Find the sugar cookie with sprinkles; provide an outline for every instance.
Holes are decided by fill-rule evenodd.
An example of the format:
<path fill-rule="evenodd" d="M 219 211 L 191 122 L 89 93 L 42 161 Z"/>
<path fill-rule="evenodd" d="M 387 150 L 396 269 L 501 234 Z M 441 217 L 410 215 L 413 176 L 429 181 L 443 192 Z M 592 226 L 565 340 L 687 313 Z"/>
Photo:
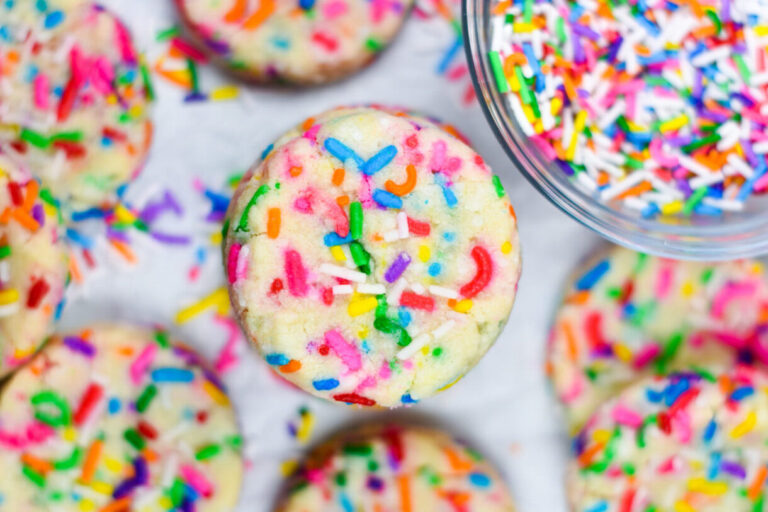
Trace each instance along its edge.
<path fill-rule="evenodd" d="M 59 212 L 49 191 L 41 188 L 38 182 L 18 164 L 0 153 L 0 379 L 25 362 L 40 347 L 51 332 L 54 322 L 60 314 L 65 288 L 68 281 L 68 264 L 66 248 L 60 237 Z"/>
<path fill-rule="evenodd" d="M 572 512 L 632 512 L 637 511 L 710 512 L 764 511 L 768 457 L 766 434 L 768 427 L 768 379 L 762 371 L 745 366 L 723 373 L 699 373 L 677 374 L 666 377 L 650 377 L 640 381 L 600 407 L 584 429 L 575 440 L 567 480 L 568 496 Z"/>
<path fill-rule="evenodd" d="M 13 376 L 0 395 L 0 509 L 17 512 L 60 511 L 120 511 L 163 512 L 171 510 L 206 512 L 226 512 L 234 509 L 238 499 L 243 469 L 240 437 L 234 414 L 221 382 L 194 351 L 170 339 L 165 332 L 124 326 L 99 326 L 73 334 L 55 337 L 36 358 Z"/>
<path fill-rule="evenodd" d="M 344 77 L 368 65 L 395 37 L 413 4 L 413 0 L 300 0 L 295 2 L 287 0 L 259 0 L 252 2 L 245 0 L 175 0 L 183 19 L 193 35 L 215 60 L 241 76 L 260 82 L 284 82 L 307 85 L 324 83 Z"/>
<path fill-rule="evenodd" d="M 388 511 L 473 512 L 514 512 L 515 508 L 503 481 L 495 469 L 476 452 L 443 432 L 425 428 L 391 425 L 353 429 L 339 435 L 315 448 L 300 466 L 276 512 L 338 512 L 354 510 L 361 512 Z"/>
<path fill-rule="evenodd" d="M 768 283 L 762 263 L 750 260 L 715 263 L 685 262 L 653 257 L 615 246 L 611 246 L 597 252 L 576 271 L 557 311 L 548 346 L 548 372 L 559 400 L 563 403 L 570 428 L 578 430 L 599 404 L 639 378 L 651 374 L 663 374 L 692 364 L 750 362 L 768 363 L 768 340 L 765 336 L 768 319 Z"/>
<path fill-rule="evenodd" d="M 148 74 L 126 28 L 121 21 L 98 5 L 81 0 L 49 0 L 45 1 L 0 2 L 0 84 L 0 150 L 22 160 L 42 182 L 64 200 L 71 200 L 74 208 L 80 210 L 114 201 L 119 188 L 131 180 L 141 169 L 153 134 L 148 108 L 153 94 Z"/>
<path fill-rule="evenodd" d="M 369 406 L 393 407 L 427 398 L 458 380 L 478 362 L 498 337 L 512 308 L 520 271 L 520 252 L 514 211 L 499 180 L 475 151 L 444 131 L 429 126 L 419 129 L 406 119 L 373 109 L 331 119 L 276 149 L 243 180 L 230 205 L 225 226 L 224 257 L 232 302 L 240 323 L 269 365 L 302 389 L 332 401 Z"/>

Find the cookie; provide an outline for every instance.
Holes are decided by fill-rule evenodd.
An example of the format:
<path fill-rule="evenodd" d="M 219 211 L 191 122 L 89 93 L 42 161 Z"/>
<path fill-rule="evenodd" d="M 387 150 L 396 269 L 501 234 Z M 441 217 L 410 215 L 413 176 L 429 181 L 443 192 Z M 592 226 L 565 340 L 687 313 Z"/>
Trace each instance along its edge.
<path fill-rule="evenodd" d="M 643 379 L 600 407 L 574 442 L 573 455 L 568 474 L 568 496 L 572 512 L 605 512 L 650 511 L 697 512 L 763 511 L 766 475 L 768 471 L 768 450 L 766 446 L 768 427 L 768 397 L 766 393 L 767 377 L 762 371 L 745 366 L 723 373 L 691 373 Z"/>
<path fill-rule="evenodd" d="M 100 326 L 71 335 L 55 337 L 31 363 L 14 375 L 0 395 L 0 508 L 16 512 L 59 511 L 140 511 L 195 510 L 199 512 L 225 512 L 233 510 L 238 498 L 243 469 L 240 453 L 241 442 L 234 414 L 221 382 L 194 351 L 172 340 L 163 332 L 130 327 Z"/>
<path fill-rule="evenodd" d="M 68 278 L 68 265 L 67 252 L 63 242 L 59 237 L 59 212 L 48 190 L 42 189 L 37 181 L 19 165 L 0 153 L 0 379 L 6 376 L 35 353 L 51 332 L 54 321 L 58 319 Z"/>
<path fill-rule="evenodd" d="M 0 92 L 0 150 L 20 160 L 58 197 L 71 201 L 74 209 L 85 209 L 114 201 L 120 188 L 140 171 L 151 140 L 152 124 L 149 118 L 149 103 L 153 96 L 148 74 L 126 28 L 121 21 L 98 5 L 81 0 L 49 0 L 45 2 L 26 1 L 4 2 L 0 5 L 0 32 L 3 38 L 0 53 L 2 88 Z"/>
<path fill-rule="evenodd" d="M 231 203 L 225 224 L 224 256 L 233 306 L 242 327 L 266 360 L 280 374 L 308 392 L 333 401 L 370 406 L 394 407 L 427 398 L 458 380 L 476 364 L 500 334 L 513 305 L 520 269 L 520 252 L 514 211 L 500 183 L 479 155 L 452 135 L 433 127 L 418 129 L 409 120 L 372 109 L 337 117 L 278 147 L 242 181 Z"/>
<path fill-rule="evenodd" d="M 768 287 L 763 266 L 758 261 L 748 260 L 713 263 L 675 261 L 646 255 L 613 246 L 599 251 L 575 272 L 559 306 L 549 340 L 548 355 L 548 370 L 556 395 L 563 404 L 571 431 L 577 430 L 598 405 L 637 379 L 652 374 L 662 374 L 694 364 L 762 361 L 768 364 L 768 340 L 765 336 L 768 319 Z"/>
<path fill-rule="evenodd" d="M 307 85 L 324 83 L 339 79 L 353 73 L 369 64 L 395 37 L 413 4 L 412 0 L 301 0 L 295 3 L 281 0 L 259 0 L 253 3 L 246 0 L 175 0 L 182 18 L 192 34 L 212 56 L 214 60 L 240 75 L 260 82 L 284 82 Z"/>
<path fill-rule="evenodd" d="M 515 508 L 504 483 L 495 469 L 476 452 L 442 432 L 424 428 L 389 425 L 355 429 L 337 436 L 315 448 L 301 465 L 286 494 L 277 507 L 277 512 L 340 512 L 353 510 L 363 512 L 383 511 L 478 512 L 513 512 Z"/>

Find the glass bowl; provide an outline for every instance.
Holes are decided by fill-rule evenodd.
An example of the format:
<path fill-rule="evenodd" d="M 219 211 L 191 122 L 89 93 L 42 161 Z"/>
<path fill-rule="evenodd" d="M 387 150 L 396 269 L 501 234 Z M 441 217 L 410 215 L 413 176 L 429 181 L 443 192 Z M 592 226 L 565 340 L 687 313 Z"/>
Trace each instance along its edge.
<path fill-rule="evenodd" d="M 612 242 L 640 251 L 676 259 L 719 260 L 758 256 L 768 253 L 768 197 L 753 196 L 747 201 L 743 211 L 726 213 L 719 217 L 696 215 L 690 217 L 660 216 L 654 219 L 643 218 L 640 213 L 620 206 L 604 203 L 571 181 L 556 163 L 550 159 L 524 134 L 502 94 L 498 92 L 488 56 L 491 38 L 491 10 L 494 0 L 463 0 L 463 25 L 467 58 L 476 93 L 486 116 L 496 136 L 517 169 L 548 199 L 571 217 Z"/>

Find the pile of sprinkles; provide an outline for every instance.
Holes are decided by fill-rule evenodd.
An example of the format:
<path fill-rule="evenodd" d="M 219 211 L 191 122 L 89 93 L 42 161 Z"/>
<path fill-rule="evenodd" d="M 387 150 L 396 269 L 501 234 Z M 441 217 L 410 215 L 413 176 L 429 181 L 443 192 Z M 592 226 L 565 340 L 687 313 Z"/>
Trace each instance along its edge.
<path fill-rule="evenodd" d="M 277 512 L 318 512 L 332 510 L 369 510 L 413 512 L 421 511 L 514 512 L 515 508 L 501 478 L 493 467 L 476 452 L 442 432 L 424 428 L 390 425 L 376 427 L 368 426 L 344 432 L 316 447 L 300 465 L 285 496 L 277 507 Z"/>
<path fill-rule="evenodd" d="M 488 56 L 497 86 L 523 133 L 574 182 L 601 201 L 620 204 L 646 218 L 699 215 L 716 216 L 743 210 L 749 197 L 768 191 L 768 87 L 768 5 L 762 0 L 594 0 L 572 2 L 565 0 L 498 0 L 493 7 L 491 51 Z"/>
<path fill-rule="evenodd" d="M 246 175 L 231 204 L 225 224 L 224 262 L 235 312 L 248 336 L 274 370 L 306 391 L 339 403 L 389 407 L 413 403 L 453 384 L 474 366 L 499 335 L 513 304 L 520 267 L 515 216 L 506 193 L 481 158 L 465 144 L 431 124 L 421 124 L 413 118 L 362 107 L 342 110 L 338 116 L 323 114 L 301 134 L 275 148 Z"/>
<path fill-rule="evenodd" d="M 0 7 L 0 79 L 4 85 L 0 104 L 0 150 L 24 162 L 37 177 L 67 203 L 67 213 L 70 200 L 76 209 L 97 206 L 116 200 L 117 190 L 139 173 L 150 145 L 153 129 L 148 114 L 154 94 L 148 71 L 122 22 L 98 5 L 85 1 L 4 1 Z"/>
<path fill-rule="evenodd" d="M 243 467 L 240 456 L 241 442 L 233 412 L 220 380 L 196 353 L 169 338 L 167 332 L 125 327 L 100 326 L 69 335 L 57 336 L 30 365 L 19 371 L 3 389 L 0 398 L 0 503 L 10 510 L 42 510 L 118 512 L 154 512 L 169 511 L 226 512 L 233 509 L 238 499 Z"/>
<path fill-rule="evenodd" d="M 590 422 L 573 441 L 573 456 L 568 475 L 568 496 L 572 512 L 606 512 L 663 511 L 686 512 L 763 511 L 765 506 L 766 480 L 768 473 L 768 449 L 766 445 L 768 411 L 767 376 L 761 371 L 745 366 L 726 371 L 699 371 L 643 379 L 603 405 Z"/>
<path fill-rule="evenodd" d="M 768 364 L 768 277 L 762 264 L 754 259 L 714 263 L 678 261 L 650 256 L 615 246 L 610 246 L 597 251 L 575 272 L 558 307 L 549 339 L 547 370 L 557 397 L 563 403 L 570 430 L 580 429 L 600 404 L 643 376 L 664 374 L 677 370 L 714 363 L 728 366 L 738 362 Z"/>

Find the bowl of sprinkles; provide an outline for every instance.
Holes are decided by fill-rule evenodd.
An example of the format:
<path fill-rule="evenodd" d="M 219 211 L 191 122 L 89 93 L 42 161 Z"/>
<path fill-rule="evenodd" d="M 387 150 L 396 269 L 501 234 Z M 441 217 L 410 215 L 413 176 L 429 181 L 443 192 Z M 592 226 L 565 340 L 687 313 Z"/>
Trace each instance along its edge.
<path fill-rule="evenodd" d="M 768 0 L 465 0 L 464 22 L 467 51 L 475 87 L 491 126 L 513 162 L 538 190 L 569 215 L 614 242 L 634 249 L 670 257 L 711 260 L 760 255 L 768 252 L 768 42 Z"/>

